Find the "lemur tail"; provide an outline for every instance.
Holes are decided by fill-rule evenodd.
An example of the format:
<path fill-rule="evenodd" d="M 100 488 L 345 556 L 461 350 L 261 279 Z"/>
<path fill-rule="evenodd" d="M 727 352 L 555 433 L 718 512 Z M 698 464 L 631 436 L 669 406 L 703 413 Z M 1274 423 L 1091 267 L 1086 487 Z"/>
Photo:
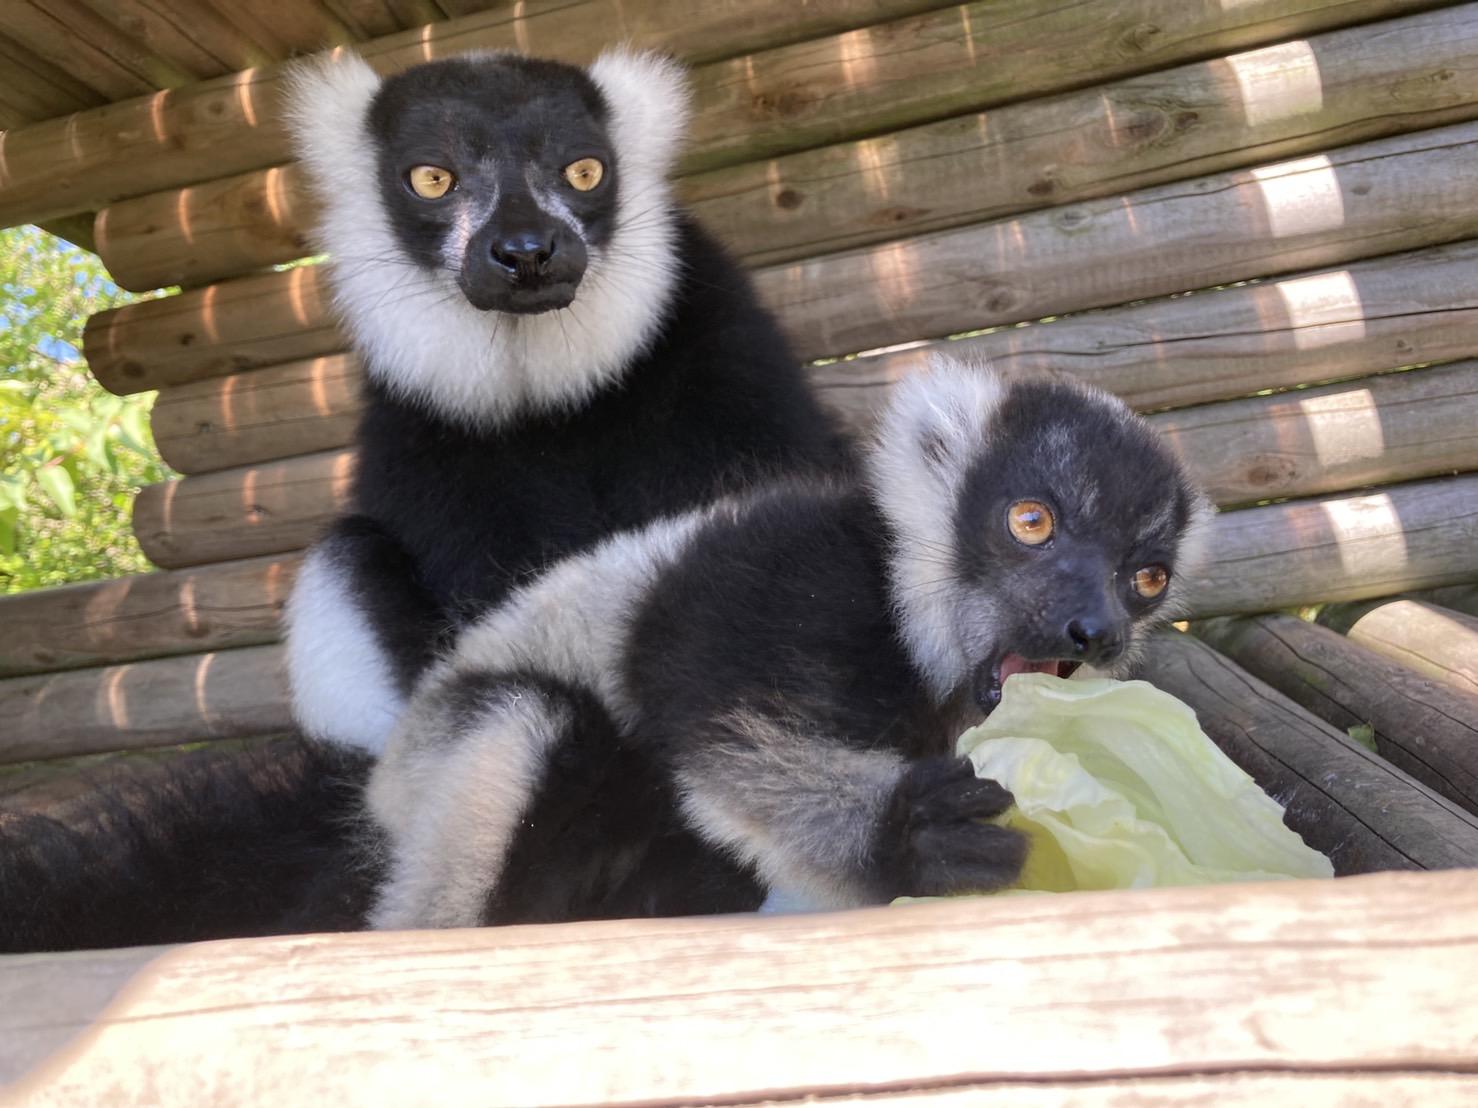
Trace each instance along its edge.
<path fill-rule="evenodd" d="M 140 759 L 84 795 L 40 814 L 0 809 L 0 953 L 98 948 L 294 932 L 350 929 L 361 926 L 378 870 L 364 830 L 360 794 L 371 765 L 369 758 L 290 737 L 244 748 L 196 750 L 165 761 Z"/>

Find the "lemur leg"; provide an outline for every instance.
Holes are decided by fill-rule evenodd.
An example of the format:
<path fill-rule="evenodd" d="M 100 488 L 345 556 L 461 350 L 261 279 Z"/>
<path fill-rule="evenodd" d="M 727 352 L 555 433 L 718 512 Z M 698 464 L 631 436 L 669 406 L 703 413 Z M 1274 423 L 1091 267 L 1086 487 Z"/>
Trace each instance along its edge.
<path fill-rule="evenodd" d="M 940 756 L 909 762 L 895 752 L 861 749 L 803 732 L 801 723 L 743 711 L 719 721 L 718 732 L 676 749 L 676 777 L 685 815 L 706 838 L 729 848 L 755 867 L 779 901 L 828 909 L 886 902 L 899 895 L 932 895 L 1002 888 L 1017 876 L 1026 855 L 1026 839 L 1014 831 L 980 822 L 1009 808 L 1013 798 L 999 783 L 978 779 L 968 761 Z"/>
<path fill-rule="evenodd" d="M 498 886 L 514 838 L 534 798 L 550 754 L 576 723 L 577 713 L 565 697 L 538 682 L 503 673 L 470 672 L 442 682 L 418 696 L 375 771 L 367 791 L 370 810 L 388 836 L 389 870 L 369 919 L 372 928 L 397 929 L 475 926 L 484 923 L 489 900 Z"/>
<path fill-rule="evenodd" d="M 433 599 L 417 581 L 412 558 L 371 519 L 352 516 L 339 520 L 307 557 L 295 585 L 286 612 L 289 678 L 294 716 L 307 735 L 326 742 L 380 754 L 404 708 L 412 683 L 433 658 L 446 622 Z"/>

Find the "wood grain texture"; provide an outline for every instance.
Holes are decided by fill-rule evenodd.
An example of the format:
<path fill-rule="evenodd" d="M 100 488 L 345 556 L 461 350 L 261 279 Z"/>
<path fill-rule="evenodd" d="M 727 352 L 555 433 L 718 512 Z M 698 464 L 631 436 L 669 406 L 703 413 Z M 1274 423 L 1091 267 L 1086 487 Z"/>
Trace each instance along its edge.
<path fill-rule="evenodd" d="M 1372 493 L 1284 503 L 1220 514 L 1210 537 L 1208 565 L 1187 580 L 1189 611 L 1197 617 L 1276 610 L 1329 601 L 1363 598 L 1463 582 L 1478 576 L 1478 473 L 1459 477 L 1412 483 Z"/>
<path fill-rule="evenodd" d="M 354 464 L 354 452 L 343 449 L 183 479 L 143 488 L 134 501 L 133 529 L 146 556 L 157 565 L 172 568 L 298 550 L 310 544 L 347 505 Z"/>
<path fill-rule="evenodd" d="M 1383 758 L 1356 743 L 1204 643 L 1180 631 L 1153 635 L 1139 666 L 1141 676 L 1195 708 L 1201 727 L 1233 761 L 1285 807 L 1285 823 L 1315 848 L 1329 856 L 1338 875 L 1385 869 L 1466 867 L 1478 864 L 1478 818 L 1420 783 Z"/>
<path fill-rule="evenodd" d="M 172 90 L 120 101 L 64 120 L 50 120 L 7 133 L 0 187 L 0 227 L 102 208 L 115 200 L 281 163 L 288 158 L 288 141 L 280 122 L 279 90 L 283 67 L 272 63 Z M 588 61 L 607 43 L 624 41 L 665 50 L 700 63 L 866 25 L 939 5 L 938 0 L 817 0 L 801 5 L 773 0 L 718 4 L 699 0 L 527 0 L 374 40 L 360 48 L 370 62 L 385 72 L 471 48 L 507 48 L 574 61 Z M 240 21 L 249 15 L 240 4 L 220 8 Z M 108 98 L 148 91 L 147 86 L 107 92 Z M 253 25 L 252 31 L 275 34 L 270 21 Z"/>
<path fill-rule="evenodd" d="M 788 260 L 1082 199 L 1478 116 L 1478 3 L 1234 55 L 1047 99 L 1034 100 L 847 143 L 688 177 L 679 191 L 701 220 L 752 265 Z M 317 215 L 297 167 L 279 167 L 119 202 L 108 209 L 105 263 L 121 286 L 140 291 L 173 284 L 199 285 L 311 254 L 306 231 Z M 908 125 L 939 110 L 929 92 L 937 82 L 969 89 L 961 75 L 937 68 L 934 55 L 947 46 L 962 57 L 982 43 L 978 63 L 968 69 L 987 103 L 1027 94 L 1018 84 L 1001 84 L 1049 45 L 1053 56 L 1079 56 L 1073 35 L 1049 34 L 1025 50 L 1016 37 L 1044 30 L 1042 15 L 1061 17 L 1069 10 L 1050 5 L 1034 18 L 1013 10 L 1019 5 L 975 4 L 776 51 L 839 58 L 864 52 L 848 82 L 820 93 L 813 126 L 837 115 L 839 137 Z M 753 90 L 736 102 L 715 100 L 714 86 L 752 90 L 733 75 L 767 70 L 768 52 L 703 68 L 693 74 L 700 111 L 683 167 L 712 164 L 718 150 L 752 158 L 771 151 L 738 148 L 754 134 Z M 1104 49 L 1115 40 L 1073 9 L 1071 26 Z M 1026 72 L 1072 82 L 1082 72 L 1038 64 Z M 892 73 L 886 59 L 915 72 Z M 842 63 L 835 59 L 822 71 L 836 75 Z M 1121 6 L 1118 19 L 1143 18 Z"/>
<path fill-rule="evenodd" d="M 1310 158 L 1208 177 L 762 270 L 755 275 L 760 294 L 781 317 L 801 357 L 812 359 L 1273 275 L 1478 236 L 1478 124 L 1463 124 L 1346 148 Z M 259 365 L 333 352 L 344 347 L 328 321 L 323 267 L 303 267 L 287 272 L 246 278 L 93 316 L 84 339 L 89 363 L 101 382 L 114 391 L 134 391 Z"/>
<path fill-rule="evenodd" d="M 883 1095 L 924 1104 L 977 1103 L 947 1093 L 1030 1085 L 1107 1091 L 1132 1081 L 1225 1086 L 1243 1102 L 1256 1087 L 1289 1089 L 1373 1072 L 1371 1090 L 1414 1087 L 1450 1102 L 1478 1062 L 1467 966 L 1478 956 L 1478 876 L 1463 873 L 1385 874 L 1340 881 L 955 901 L 836 914 L 774 918 L 732 917 L 417 933 L 295 937 L 5 959 L 0 981 L 0 1077 L 29 1105 L 94 1102 L 205 1103 L 482 1103 L 536 1105 L 752 1104 Z M 1043 1103 L 1042 1088 L 1021 1103 Z"/>
<path fill-rule="evenodd" d="M 1193 632 L 1250 673 L 1275 688 L 1340 731 L 1369 726 L 1379 753 L 1416 779 L 1471 812 L 1478 812 L 1478 696 L 1460 692 L 1350 641 L 1332 631 L 1289 615 L 1276 613 L 1252 618 L 1224 618 L 1193 624 Z"/>
<path fill-rule="evenodd" d="M 297 556 L 263 558 L 174 572 L 167 571 L 22 593 L 0 598 L 0 622 L 6 630 L 0 641 L 0 678 L 275 642 L 278 637 L 278 622 L 299 566 Z"/>
<path fill-rule="evenodd" d="M 0 762 L 13 762 L 285 732 L 292 729 L 281 646 L 270 645 L 41 675 L 0 679 L 0 715 L 7 723 L 0 735 Z"/>
<path fill-rule="evenodd" d="M 1280 497 L 1304 496 L 1478 468 L 1478 364 L 1465 363 L 1374 378 L 1314 390 L 1207 405 L 1151 417 L 1214 499 L 1224 506 Z M 185 477 L 141 490 L 135 505 L 134 526 L 144 552 L 157 564 L 176 567 L 300 548 L 346 506 L 354 451 L 346 448 Z M 188 404 L 196 428 L 240 418 L 241 434 L 206 435 L 206 446 L 219 439 L 227 452 L 249 447 L 254 454 L 290 449 L 318 441 L 325 421 L 303 413 L 255 424 L 263 407 L 280 408 L 270 386 L 281 382 L 285 397 L 296 403 L 305 392 L 305 381 L 317 381 L 322 395 L 351 385 L 336 374 L 354 370 L 342 360 L 322 359 L 257 373 L 275 375 L 267 387 L 238 396 L 229 377 L 221 390 L 188 385 L 209 395 Z M 1213 602 L 1260 608 L 1258 588 L 1307 589 L 1328 567 L 1312 550 L 1307 574 L 1300 570 L 1297 546 L 1283 550 L 1270 574 L 1293 574 L 1255 585 L 1242 577 L 1221 584 Z M 1275 528 L 1292 526 L 1312 541 L 1321 506 L 1289 506 L 1258 510 L 1274 514 L 1254 517 Z M 846 415 L 862 433 L 875 406 L 854 389 Z M 1477 526 L 1458 498 L 1445 507 L 1459 511 L 1451 541 L 1459 543 Z M 174 430 L 193 421 L 181 416 L 182 405 L 170 416 L 164 456 L 174 462 Z M 1271 537 L 1256 535 L 1254 522 L 1234 549 L 1266 551 Z M 352 411 L 337 413 L 338 429 L 327 437 L 349 439 Z M 1330 523 L 1321 531 L 1332 541 L 1347 534 Z M 1382 541 L 1404 543 L 1396 523 Z M 1478 568 L 1478 559 L 1459 556 L 1454 563 Z M 1387 592 L 1386 567 L 1375 592 Z M 883 389 L 873 387 L 871 399 L 881 404 Z"/>
<path fill-rule="evenodd" d="M 1352 641 L 1453 688 L 1478 697 L 1478 617 L 1414 599 L 1399 599 L 1380 604 L 1364 605 L 1353 612 L 1335 604 L 1319 615 L 1320 622 L 1343 632 Z"/>
<path fill-rule="evenodd" d="M 1478 348 L 1478 243 L 1468 242 L 1359 263 L 1350 267 L 1068 317 L 1043 325 L 1004 329 L 970 339 L 922 346 L 909 351 L 811 367 L 811 381 L 830 406 L 855 427 L 869 426 L 893 381 L 921 366 L 934 351 L 986 359 L 1006 374 L 1065 368 L 1118 394 L 1137 407 L 1149 409 L 1210 401 L 1319 380 L 1356 376 L 1412 363 L 1448 361 Z M 166 387 L 153 407 L 153 434 L 163 457 L 182 474 L 204 472 L 348 445 L 359 410 L 358 363 L 347 355 L 325 357 Z"/>

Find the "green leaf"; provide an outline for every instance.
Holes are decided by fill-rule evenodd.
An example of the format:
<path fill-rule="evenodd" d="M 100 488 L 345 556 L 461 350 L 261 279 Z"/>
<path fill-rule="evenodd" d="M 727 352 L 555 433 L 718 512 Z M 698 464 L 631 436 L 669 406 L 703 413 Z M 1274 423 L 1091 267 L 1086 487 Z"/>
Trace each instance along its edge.
<path fill-rule="evenodd" d="M 118 422 L 121 439 L 126 446 L 140 454 L 151 456 L 152 452 L 149 445 L 149 434 L 147 426 L 147 413 L 143 407 L 135 405 L 125 408 Z"/>
<path fill-rule="evenodd" d="M 19 517 L 19 509 L 14 507 L 0 508 L 0 555 L 9 556 L 14 555 L 16 548 L 17 529 Z"/>
<path fill-rule="evenodd" d="M 64 517 L 71 518 L 76 514 L 75 487 L 71 475 L 59 465 L 46 465 L 36 472 L 37 481 Z"/>
<path fill-rule="evenodd" d="M 1351 740 L 1373 752 L 1377 752 L 1374 727 L 1369 723 L 1363 723 L 1347 728 L 1347 734 Z"/>

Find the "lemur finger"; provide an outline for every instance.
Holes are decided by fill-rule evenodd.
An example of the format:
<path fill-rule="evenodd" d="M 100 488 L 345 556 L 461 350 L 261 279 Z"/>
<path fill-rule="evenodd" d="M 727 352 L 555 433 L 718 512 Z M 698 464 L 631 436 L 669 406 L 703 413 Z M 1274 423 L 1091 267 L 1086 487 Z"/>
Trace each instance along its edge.
<path fill-rule="evenodd" d="M 969 892 L 988 892 L 1006 887 L 1019 876 L 1027 854 L 1029 841 L 1025 835 L 1010 829 L 987 824 L 968 823 L 951 826 L 936 826 L 919 829 L 913 840 L 913 863 L 905 895 L 945 895 Z"/>
<path fill-rule="evenodd" d="M 912 763 L 899 786 L 900 795 L 905 796 L 909 821 L 913 823 L 948 822 L 992 817 L 1007 809 L 1014 802 L 1011 793 L 994 780 L 977 778 L 969 760 L 959 758 L 937 757 Z"/>

